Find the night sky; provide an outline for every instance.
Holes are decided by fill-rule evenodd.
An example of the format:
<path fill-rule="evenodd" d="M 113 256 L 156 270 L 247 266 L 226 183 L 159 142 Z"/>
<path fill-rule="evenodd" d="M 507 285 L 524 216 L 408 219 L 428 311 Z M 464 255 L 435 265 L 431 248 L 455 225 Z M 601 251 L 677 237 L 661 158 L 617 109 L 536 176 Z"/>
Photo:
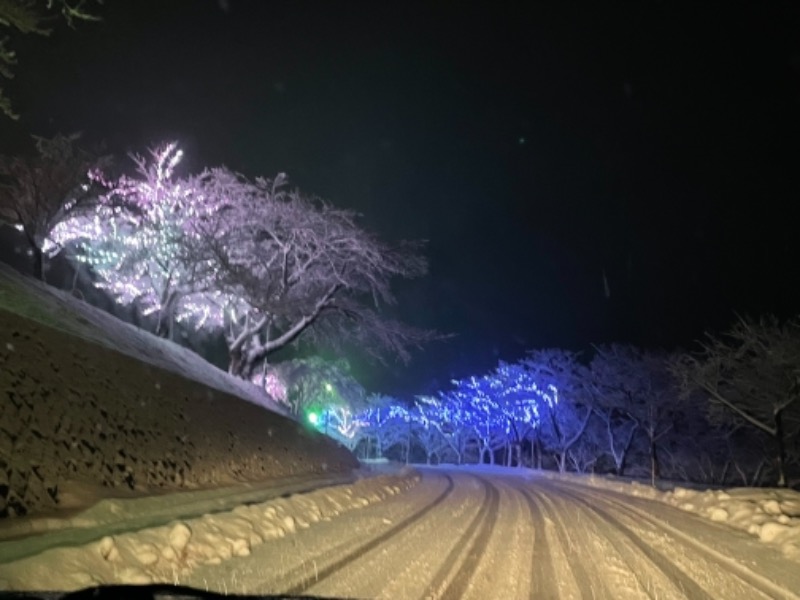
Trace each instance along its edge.
<path fill-rule="evenodd" d="M 585 351 L 593 343 L 620 341 L 655 347 L 687 347 L 707 329 L 723 329 L 738 314 L 800 314 L 796 207 L 800 196 L 800 3 L 717 3 L 650 1 L 623 3 L 531 2 L 515 9 L 498 2 L 346 2 L 169 0 L 110 0 L 96 9 L 104 22 L 59 28 L 52 38 L 14 37 L 19 59 L 16 79 L 4 86 L 24 118 L 0 121 L 0 153 L 14 153 L 26 135 L 83 131 L 85 139 L 122 154 L 175 138 L 185 148 L 189 171 L 222 163 L 251 177 L 285 171 L 299 188 L 364 214 L 364 224 L 388 239 L 428 239 L 429 277 L 399 286 L 397 315 L 413 324 L 455 334 L 453 340 L 432 345 L 408 366 L 376 367 L 353 355 L 355 371 L 368 387 L 401 394 L 432 391 L 452 378 L 489 370 L 499 359 L 516 360 L 528 349 L 555 346 Z"/>

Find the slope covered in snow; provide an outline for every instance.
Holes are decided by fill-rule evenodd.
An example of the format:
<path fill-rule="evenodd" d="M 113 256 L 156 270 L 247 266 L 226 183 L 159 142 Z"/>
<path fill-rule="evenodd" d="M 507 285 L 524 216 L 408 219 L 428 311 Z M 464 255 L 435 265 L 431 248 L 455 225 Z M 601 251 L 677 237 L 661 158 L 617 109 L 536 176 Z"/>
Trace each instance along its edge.
<path fill-rule="evenodd" d="M 249 383 L 228 374 L 188 349 L 129 324 L 62 291 L 30 278 L 22 276 L 6 265 L 0 263 L 0 309 L 60 330 L 69 334 L 117 351 L 143 362 L 168 370 L 223 392 L 229 393 L 279 412 L 285 412 L 280 404 L 271 399 L 264 391 Z"/>
<path fill-rule="evenodd" d="M 275 404 L 255 386 L 233 378 L 183 348 L 132 327 L 86 304 L 0 267 L 0 470 L 0 538 L 11 520 L 15 531 L 25 523 L 28 531 L 37 531 L 52 512 L 61 519 L 68 510 L 72 515 L 104 499 L 159 494 L 171 491 L 209 489 L 304 476 L 324 479 L 334 474 L 348 474 L 359 465 L 351 453 L 333 440 L 273 409 Z"/>

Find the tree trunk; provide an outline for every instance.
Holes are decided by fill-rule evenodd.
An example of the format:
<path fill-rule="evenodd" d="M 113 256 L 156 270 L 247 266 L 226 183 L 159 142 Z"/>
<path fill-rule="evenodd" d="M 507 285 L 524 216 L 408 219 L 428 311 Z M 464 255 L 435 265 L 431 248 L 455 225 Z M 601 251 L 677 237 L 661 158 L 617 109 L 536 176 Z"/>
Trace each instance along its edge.
<path fill-rule="evenodd" d="M 787 455 L 784 436 L 783 414 L 783 410 L 777 410 L 774 415 L 776 448 L 777 458 L 778 480 L 777 487 L 787 487 L 786 467 Z"/>
<path fill-rule="evenodd" d="M 651 435 L 650 442 L 650 452 L 651 474 L 651 485 L 655 488 L 656 481 L 660 476 L 658 461 L 656 444 L 655 440 Z"/>
<path fill-rule="evenodd" d="M 34 277 L 46 283 L 46 280 L 44 272 L 44 255 L 42 251 L 35 243 L 31 243 L 33 262 L 33 273 Z"/>
<path fill-rule="evenodd" d="M 532 466 L 538 470 L 542 470 L 542 451 L 540 443 L 538 437 L 532 441 Z"/>
<path fill-rule="evenodd" d="M 74 273 L 70 293 L 71 295 L 76 296 L 76 291 L 80 273 L 81 265 L 80 263 L 77 263 L 74 268 Z"/>
<path fill-rule="evenodd" d="M 154 332 L 158 337 L 166 339 L 170 339 L 171 335 L 169 323 L 169 318 L 164 316 L 163 311 L 159 311 L 159 318 Z"/>
<path fill-rule="evenodd" d="M 567 452 L 565 451 L 560 453 L 556 453 L 557 464 L 559 469 L 559 473 L 565 473 L 566 469 L 566 462 Z"/>
<path fill-rule="evenodd" d="M 241 377 L 242 372 L 244 367 L 244 359 L 243 354 L 241 350 L 229 350 L 229 363 L 228 372 L 232 375 L 239 377 Z"/>

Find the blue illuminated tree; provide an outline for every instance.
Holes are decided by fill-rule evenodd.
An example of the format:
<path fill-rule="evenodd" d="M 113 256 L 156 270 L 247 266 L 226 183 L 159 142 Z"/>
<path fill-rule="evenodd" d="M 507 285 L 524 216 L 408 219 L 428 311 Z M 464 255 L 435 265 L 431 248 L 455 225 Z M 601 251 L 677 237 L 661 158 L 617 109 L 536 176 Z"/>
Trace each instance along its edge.
<path fill-rule="evenodd" d="M 448 459 L 452 456 L 453 462 L 460 465 L 464 462 L 469 446 L 474 440 L 474 434 L 470 429 L 471 419 L 467 408 L 455 402 L 452 397 L 442 393 L 439 397 L 431 396 L 417 396 L 412 414 L 414 421 L 425 430 L 425 434 L 417 434 L 418 439 L 428 453 L 428 458 L 435 454 L 444 459 Z M 439 439 L 431 431 L 438 432 L 444 444 L 440 444 Z"/>
<path fill-rule="evenodd" d="M 587 369 L 579 362 L 576 354 L 562 349 L 534 350 L 520 363 L 534 379 L 539 387 L 542 401 L 539 405 L 542 426 L 541 430 L 544 446 L 553 453 L 559 472 L 565 472 L 567 464 L 568 452 L 580 439 L 586 428 L 592 415 L 591 396 L 586 385 L 588 378 Z"/>
<path fill-rule="evenodd" d="M 425 454 L 427 464 L 437 463 L 443 462 L 443 458 L 450 448 L 448 441 L 440 428 L 421 418 L 414 418 L 412 421 L 412 431 L 414 440 L 419 444 Z"/>
<path fill-rule="evenodd" d="M 543 400 L 542 393 L 532 373 L 519 363 L 506 363 L 501 361 L 498 366 L 489 377 L 495 382 L 492 388 L 496 390 L 497 406 L 506 423 L 506 440 L 507 444 L 506 465 L 511 466 L 514 459 L 519 467 L 523 464 L 522 447 L 524 440 L 536 440 L 541 423 L 540 405 Z"/>
<path fill-rule="evenodd" d="M 366 401 L 366 409 L 359 413 L 359 417 L 365 424 L 361 432 L 362 439 L 368 442 L 368 454 L 376 454 L 380 457 L 384 457 L 391 448 L 399 445 L 403 447 L 405 460 L 408 461 L 410 450 L 413 422 L 411 411 L 394 397 L 376 394 L 368 397 Z"/>
<path fill-rule="evenodd" d="M 487 376 L 473 377 L 452 381 L 452 389 L 441 394 L 445 404 L 452 406 L 459 416 L 458 421 L 461 425 L 464 436 L 477 446 L 479 461 L 494 464 L 496 451 L 505 446 L 507 442 L 507 423 L 500 410 L 499 397 L 502 393 L 502 383 L 498 380 Z"/>

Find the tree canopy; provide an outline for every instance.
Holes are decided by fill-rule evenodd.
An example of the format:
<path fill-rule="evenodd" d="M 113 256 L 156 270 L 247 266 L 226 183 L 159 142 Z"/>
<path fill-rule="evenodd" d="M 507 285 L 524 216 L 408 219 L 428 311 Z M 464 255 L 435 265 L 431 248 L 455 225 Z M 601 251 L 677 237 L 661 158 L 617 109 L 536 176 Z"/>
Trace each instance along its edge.
<path fill-rule="evenodd" d="M 51 26 L 60 13 L 69 26 L 74 26 L 76 21 L 95 21 L 100 19 L 86 8 L 87 0 L 48 0 L 38 2 L 34 0 L 0 0 L 0 27 L 15 33 L 48 36 L 52 30 Z M 8 45 L 9 37 L 0 37 L 0 77 L 11 80 L 14 76 L 14 68 L 17 64 L 16 52 Z M 14 110 L 10 99 L 0 86 L 0 110 L 5 116 L 15 120 L 20 117 Z M 95 0 L 101 4 L 102 0 Z"/>

